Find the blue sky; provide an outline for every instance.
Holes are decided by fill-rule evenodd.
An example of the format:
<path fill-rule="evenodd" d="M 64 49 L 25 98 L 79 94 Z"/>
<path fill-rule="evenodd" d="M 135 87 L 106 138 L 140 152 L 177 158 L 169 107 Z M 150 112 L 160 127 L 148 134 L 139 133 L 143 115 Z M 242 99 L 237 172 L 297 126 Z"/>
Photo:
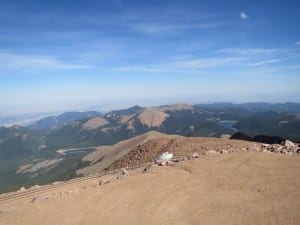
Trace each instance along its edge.
<path fill-rule="evenodd" d="M 265 1 L 261 0 L 237 1 L 175 1 L 141 1 L 119 0 L 103 1 L 35 0 L 11 1 L 0 0 L 0 114 L 14 114 L 30 112 L 88 109 L 92 106 L 105 109 L 137 104 L 144 105 L 152 105 L 179 102 L 197 103 L 206 102 L 247 102 L 252 101 L 285 102 L 289 101 L 300 102 L 300 1 Z"/>

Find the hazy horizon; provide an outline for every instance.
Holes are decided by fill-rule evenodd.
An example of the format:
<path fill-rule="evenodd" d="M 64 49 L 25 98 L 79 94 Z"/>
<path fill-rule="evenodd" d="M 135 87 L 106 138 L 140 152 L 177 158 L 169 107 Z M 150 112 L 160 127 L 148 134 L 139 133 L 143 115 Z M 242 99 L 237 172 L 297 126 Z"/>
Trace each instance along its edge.
<path fill-rule="evenodd" d="M 273 2 L 251 1 L 175 1 L 126 1 L 118 0 L 104 1 L 88 0 L 83 2 L 66 0 L 62 1 L 2 0 L 0 6 L 0 115 L 13 115 L 27 113 L 84 110 L 94 106 L 108 108 L 136 105 L 148 106 L 181 102 L 192 103 L 226 102 L 242 103 L 247 102 L 300 102 L 300 29 L 300 3 L 296 1 Z"/>
<path fill-rule="evenodd" d="M 237 104 L 235 105 L 244 104 L 253 104 L 257 103 L 268 104 L 289 104 L 287 103 L 296 104 L 300 104 L 300 102 L 294 102 L 290 101 L 284 102 L 278 102 L 256 101 L 237 102 L 227 101 L 198 101 L 191 101 L 150 101 L 147 103 L 141 101 L 139 102 L 114 102 L 105 104 L 91 105 L 82 107 L 79 105 L 72 107 L 68 107 L 64 108 L 62 107 L 50 110 L 42 110 L 38 111 L 34 110 L 30 111 L 23 111 L 19 113 L 7 112 L 0 112 L 0 117 L 4 117 L 2 118 L 13 116 L 11 117 L 18 116 L 23 116 L 40 115 L 41 117 L 53 115 L 59 115 L 63 113 L 70 112 L 76 112 L 97 111 L 103 113 L 107 113 L 114 110 L 121 110 L 129 108 L 136 106 L 145 107 L 155 107 L 167 105 L 180 104 L 196 105 L 199 104 Z"/>

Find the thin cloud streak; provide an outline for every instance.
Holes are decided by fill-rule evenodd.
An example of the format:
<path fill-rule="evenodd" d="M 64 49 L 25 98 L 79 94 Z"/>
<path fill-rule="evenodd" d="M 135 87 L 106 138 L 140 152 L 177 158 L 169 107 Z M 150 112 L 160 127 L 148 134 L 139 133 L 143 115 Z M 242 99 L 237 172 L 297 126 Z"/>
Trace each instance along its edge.
<path fill-rule="evenodd" d="M 129 27 L 138 32 L 151 35 L 152 34 L 169 34 L 179 32 L 181 32 L 185 30 L 198 29 L 210 29 L 217 28 L 223 25 L 223 23 L 208 23 L 202 22 L 204 23 L 199 22 L 201 23 L 187 24 L 171 24 L 149 23 L 133 24 L 129 26 Z"/>
<path fill-rule="evenodd" d="M 174 61 L 171 63 L 166 64 L 146 65 L 138 65 L 128 66 L 116 68 L 116 70 L 120 71 L 133 72 L 163 72 L 161 73 L 168 72 L 205 72 L 202 70 L 207 69 L 213 69 L 223 67 L 231 66 L 233 65 L 242 63 L 246 58 L 240 57 L 234 57 L 232 58 L 198 58 L 187 60 L 180 60 Z"/>
<path fill-rule="evenodd" d="M 268 59 L 270 60 L 266 60 L 258 62 L 251 64 L 249 65 L 254 67 L 258 66 L 262 66 L 275 63 L 282 61 L 279 59 Z"/>
<path fill-rule="evenodd" d="M 234 54 L 239 55 L 251 55 L 249 56 L 258 55 L 268 55 L 276 53 L 280 52 L 279 51 L 278 49 L 274 49 L 258 48 L 224 48 L 226 49 L 222 49 L 215 51 L 218 53 Z"/>
<path fill-rule="evenodd" d="M 64 70 L 69 69 L 91 69 L 92 67 L 87 65 L 83 65 L 71 63 L 69 63 L 47 56 L 31 56 L 18 54 L 4 53 L 0 53 L 0 69 L 25 69 L 23 68 L 32 69 L 60 69 Z"/>
<path fill-rule="evenodd" d="M 115 69 L 119 71 L 130 72 L 159 72 L 163 73 L 172 72 L 182 72 L 186 73 L 188 72 L 193 73 L 197 72 L 201 73 L 206 72 L 213 70 L 220 69 L 225 69 L 234 67 L 242 69 L 242 68 L 246 69 L 250 67 L 264 67 L 271 64 L 275 64 L 284 61 L 292 60 L 296 58 L 300 57 L 299 55 L 293 55 L 285 57 L 279 57 L 278 52 L 281 52 L 277 49 L 263 49 L 256 48 L 252 49 L 223 49 L 216 52 L 222 53 L 226 53 L 229 55 L 227 57 L 223 57 L 199 58 L 194 58 L 186 59 L 191 56 L 186 56 L 181 58 L 175 57 L 170 57 L 170 63 L 160 63 L 149 65 L 132 65 L 121 67 Z M 277 66 L 272 68 L 276 72 Z M 274 58 L 270 58 L 271 55 Z"/>
<path fill-rule="evenodd" d="M 289 56 L 280 58 L 276 58 L 264 60 L 251 64 L 250 66 L 262 66 L 270 64 L 272 64 L 284 61 L 292 60 L 300 57 L 300 55 L 293 55 Z"/>

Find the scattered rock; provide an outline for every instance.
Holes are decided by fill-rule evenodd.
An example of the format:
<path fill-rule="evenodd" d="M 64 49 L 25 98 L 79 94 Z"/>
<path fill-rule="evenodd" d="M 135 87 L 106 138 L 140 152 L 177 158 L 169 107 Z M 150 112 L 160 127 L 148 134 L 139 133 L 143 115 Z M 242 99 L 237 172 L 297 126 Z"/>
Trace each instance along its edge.
<path fill-rule="evenodd" d="M 272 153 L 266 149 L 263 149 L 262 152 L 267 153 Z"/>
<path fill-rule="evenodd" d="M 30 188 L 31 189 L 36 189 L 40 187 L 39 185 L 35 185 Z"/>
<path fill-rule="evenodd" d="M 223 150 L 222 151 L 221 149 L 220 154 L 225 154 L 229 152 L 225 149 Z"/>
<path fill-rule="evenodd" d="M 195 151 L 192 155 L 193 160 L 194 159 L 199 158 L 199 154 L 196 152 Z"/>
<path fill-rule="evenodd" d="M 166 165 L 166 161 L 158 160 L 155 161 L 158 166 L 165 166 Z"/>
<path fill-rule="evenodd" d="M 147 165 L 147 166 L 143 168 L 142 172 L 145 172 L 149 171 L 149 170 L 152 166 L 151 165 Z"/>
<path fill-rule="evenodd" d="M 213 150 L 209 150 L 205 152 L 205 156 L 206 154 L 207 156 L 210 155 L 216 155 L 217 153 L 217 151 Z"/>
<path fill-rule="evenodd" d="M 172 158 L 172 162 L 178 163 L 178 162 L 182 161 L 186 161 L 187 159 L 187 157 L 174 157 L 176 158 Z"/>
<path fill-rule="evenodd" d="M 35 196 L 37 197 L 33 197 L 29 202 L 29 203 L 33 203 L 31 204 L 36 203 L 41 201 L 44 199 L 40 196 Z"/>
<path fill-rule="evenodd" d="M 122 170 L 120 174 L 118 175 L 116 179 L 121 179 L 127 176 L 129 176 L 129 174 L 125 168 L 122 168 Z"/>
<path fill-rule="evenodd" d="M 281 143 L 283 144 L 261 144 L 259 148 L 256 144 L 252 150 L 255 151 L 260 151 L 265 153 L 269 153 L 271 152 L 281 154 L 291 155 L 295 154 L 300 153 L 299 147 L 297 143 L 294 143 L 288 140 L 284 140 L 286 141 Z"/>
<path fill-rule="evenodd" d="M 173 161 L 167 161 L 165 165 L 167 166 L 171 166 L 175 164 Z"/>
<path fill-rule="evenodd" d="M 100 178 L 99 183 L 100 186 L 106 184 L 110 182 L 110 181 L 105 179 L 101 179 Z"/>
<path fill-rule="evenodd" d="M 22 192 L 26 191 L 26 188 L 25 187 L 21 187 L 18 191 L 18 192 Z"/>
<path fill-rule="evenodd" d="M 124 176 L 129 176 L 129 175 L 128 171 L 124 168 L 122 168 L 121 175 Z"/>
<path fill-rule="evenodd" d="M 60 181 L 56 181 L 51 184 L 55 185 L 58 185 L 64 183 Z"/>

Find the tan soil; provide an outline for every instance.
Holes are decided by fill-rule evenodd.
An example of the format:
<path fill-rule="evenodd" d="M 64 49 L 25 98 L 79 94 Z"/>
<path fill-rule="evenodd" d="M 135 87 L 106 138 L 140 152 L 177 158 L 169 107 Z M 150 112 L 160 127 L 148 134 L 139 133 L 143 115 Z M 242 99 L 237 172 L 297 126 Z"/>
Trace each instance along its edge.
<path fill-rule="evenodd" d="M 122 124 L 126 124 L 127 122 L 127 129 L 132 130 L 134 130 L 134 126 L 133 125 L 134 121 L 134 117 L 138 114 L 132 114 L 130 115 L 123 115 L 120 117 L 120 121 Z"/>
<path fill-rule="evenodd" d="M 107 125 L 109 122 L 104 118 L 100 117 L 97 117 L 93 118 L 89 120 L 85 123 L 83 125 L 83 129 L 88 130 L 92 129 L 96 129 L 103 126 Z"/>
<path fill-rule="evenodd" d="M 141 113 L 140 113 L 138 117 L 141 123 L 144 125 L 148 126 L 149 128 L 154 127 L 158 127 L 162 125 L 162 124 L 166 119 L 169 115 L 161 111 L 154 108 L 147 108 Z"/>
<path fill-rule="evenodd" d="M 151 168 L 149 172 L 132 175 L 116 181 L 115 176 L 105 177 L 112 182 L 98 186 L 99 179 L 85 181 L 37 196 L 14 201 L 0 205 L 0 225 L 89 225 L 93 224 L 118 225 L 164 224 L 193 225 L 217 225 L 224 224 L 233 225 L 237 224 L 250 225 L 280 225 L 285 224 L 294 225 L 299 224 L 300 218 L 300 157 L 269 153 L 255 152 L 237 152 L 230 154 L 219 154 L 211 156 L 202 156 L 198 159 L 179 163 L 171 167 L 159 167 Z"/>

